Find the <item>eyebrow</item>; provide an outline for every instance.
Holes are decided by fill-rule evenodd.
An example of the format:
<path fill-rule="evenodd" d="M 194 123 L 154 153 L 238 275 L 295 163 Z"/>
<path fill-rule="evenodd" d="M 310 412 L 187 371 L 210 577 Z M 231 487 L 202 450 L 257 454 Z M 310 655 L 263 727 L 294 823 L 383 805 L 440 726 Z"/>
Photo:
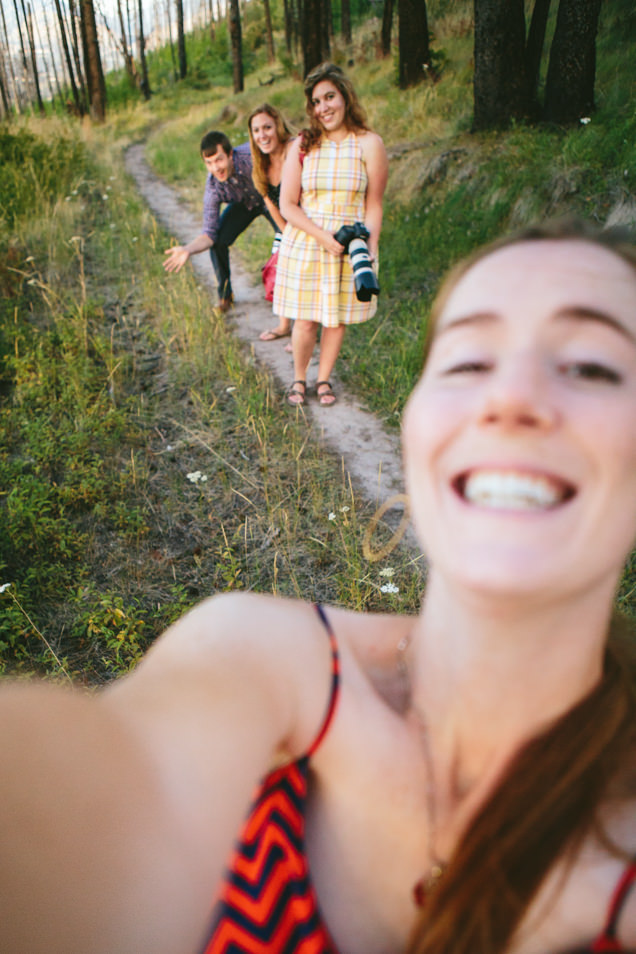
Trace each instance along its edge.
<path fill-rule="evenodd" d="M 588 322 L 598 323 L 614 330 L 620 334 L 630 342 L 636 345 L 636 335 L 620 321 L 604 311 L 586 306 L 573 306 L 563 309 L 557 313 L 556 318 L 573 321 Z"/>
<path fill-rule="evenodd" d="M 584 305 L 572 305 L 559 310 L 554 317 L 558 320 L 577 322 L 589 322 L 601 324 L 617 332 L 636 346 L 636 335 L 620 321 L 604 311 Z M 495 323 L 499 317 L 496 311 L 484 311 L 465 315 L 452 319 L 438 330 L 437 336 L 441 336 L 446 332 L 459 327 L 476 324 L 488 324 Z"/>

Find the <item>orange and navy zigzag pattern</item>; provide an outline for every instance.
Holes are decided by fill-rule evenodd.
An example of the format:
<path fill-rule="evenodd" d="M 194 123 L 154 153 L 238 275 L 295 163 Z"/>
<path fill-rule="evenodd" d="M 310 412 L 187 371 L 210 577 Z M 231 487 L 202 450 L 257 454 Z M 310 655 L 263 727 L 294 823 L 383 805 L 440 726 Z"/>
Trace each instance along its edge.
<path fill-rule="evenodd" d="M 203 954 L 337 954 L 320 914 L 316 897 L 310 878 L 304 846 L 304 803 L 307 793 L 308 755 L 297 762 L 276 771 L 268 777 L 250 815 L 224 885 L 209 939 Z"/>
<path fill-rule="evenodd" d="M 264 781 L 253 803 L 225 879 L 209 936 L 201 954 L 337 954 L 336 948 L 322 919 L 309 871 L 305 848 L 305 807 L 308 791 L 309 761 L 327 732 L 336 708 L 340 679 L 339 653 L 334 633 L 322 608 L 317 604 L 316 609 L 330 640 L 332 659 L 332 682 L 329 703 L 320 731 L 304 757 L 269 774 Z"/>

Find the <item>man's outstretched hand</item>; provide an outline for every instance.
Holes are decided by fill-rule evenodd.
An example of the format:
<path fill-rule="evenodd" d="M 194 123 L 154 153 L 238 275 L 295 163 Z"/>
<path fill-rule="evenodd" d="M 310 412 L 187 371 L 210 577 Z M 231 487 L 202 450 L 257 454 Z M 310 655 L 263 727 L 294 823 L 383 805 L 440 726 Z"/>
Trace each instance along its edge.
<path fill-rule="evenodd" d="M 183 266 L 188 260 L 190 256 L 189 251 L 183 246 L 178 246 L 166 249 L 164 255 L 168 256 L 164 261 L 163 266 L 166 272 L 179 272 Z"/>

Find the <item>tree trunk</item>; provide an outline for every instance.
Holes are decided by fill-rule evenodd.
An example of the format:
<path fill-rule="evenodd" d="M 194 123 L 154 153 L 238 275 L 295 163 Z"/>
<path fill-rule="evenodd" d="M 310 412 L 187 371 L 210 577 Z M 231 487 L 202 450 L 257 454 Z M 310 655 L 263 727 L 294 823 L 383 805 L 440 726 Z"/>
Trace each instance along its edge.
<path fill-rule="evenodd" d="M 0 64 L 0 97 L 2 105 L 2 118 L 6 118 L 9 114 L 11 110 L 8 94 L 6 75 L 4 69 L 4 59 Z"/>
<path fill-rule="evenodd" d="M 177 20 L 177 40 L 179 71 L 179 78 L 184 79 L 187 74 L 187 64 L 184 25 L 184 19 L 183 0 L 175 0 L 175 4 Z"/>
<path fill-rule="evenodd" d="M 176 83 L 178 75 L 173 36 L 171 14 L 171 7 L 170 0 L 166 0 L 166 18 L 167 22 L 169 46 L 173 71 L 173 76 Z"/>
<path fill-rule="evenodd" d="M 243 65 L 242 58 L 242 46 L 241 23 L 239 5 L 239 0 L 229 0 L 228 14 L 229 18 L 229 29 L 231 41 L 233 72 L 233 90 L 235 94 L 243 91 L 244 87 Z"/>
<path fill-rule="evenodd" d="M 323 61 L 323 38 L 326 31 L 326 25 L 324 21 L 324 6 L 321 0 L 304 0 L 303 9 L 303 15 L 301 21 L 301 29 L 304 76 Z"/>
<path fill-rule="evenodd" d="M 383 57 L 391 54 L 391 42 L 392 26 L 394 7 L 394 0 L 384 0 L 381 33 L 381 49 Z"/>
<path fill-rule="evenodd" d="M 55 4 L 61 41 L 68 72 L 69 80 L 73 98 L 73 102 L 77 115 L 83 115 L 83 110 L 79 92 L 74 78 L 73 68 L 62 10 L 60 4 L 60 0 L 55 0 Z"/>
<path fill-rule="evenodd" d="M 322 58 L 324 62 L 330 58 L 330 45 L 334 38 L 333 18 L 331 0 L 322 0 L 324 8 L 323 28 Z"/>
<path fill-rule="evenodd" d="M 82 115 L 89 111 L 89 99 L 87 85 L 79 54 L 79 44 L 77 32 L 77 25 L 78 19 L 77 12 L 75 8 L 75 0 L 69 0 L 69 9 L 71 24 L 72 47 L 76 72 L 78 78 L 83 106 Z"/>
<path fill-rule="evenodd" d="M 141 68 L 141 79 L 140 86 L 143 97 L 146 101 L 150 99 L 151 95 L 145 51 L 145 47 L 146 43 L 144 31 L 142 0 L 138 0 L 138 37 L 139 57 Z"/>
<path fill-rule="evenodd" d="M 351 13 L 350 4 L 350 0 L 341 0 L 341 29 L 344 43 L 351 46 L 352 40 Z"/>
<path fill-rule="evenodd" d="M 400 88 L 404 89 L 420 82 L 426 78 L 428 68 L 430 64 L 430 51 L 426 4 L 424 0 L 398 0 L 399 36 L 399 63 L 398 72 Z"/>
<path fill-rule="evenodd" d="M 14 71 L 12 58 L 10 54 L 10 47 L 4 10 L 1 0 L 0 1 L 0 13 L 2 22 L 4 37 L 4 47 L 6 51 L 6 56 L 5 61 L 8 65 L 9 72 L 15 107 L 17 113 L 21 114 L 21 105 L 19 93 Z"/>
<path fill-rule="evenodd" d="M 527 116 L 529 109 L 528 87 L 525 66 L 525 33 L 524 0 L 474 0 L 475 25 L 474 30 L 474 131 L 507 127 L 512 120 Z"/>
<path fill-rule="evenodd" d="M 291 4 L 291 0 L 283 0 L 284 18 L 285 42 L 287 53 L 291 55 L 292 51 L 293 29 L 293 13 Z"/>
<path fill-rule="evenodd" d="M 92 119 L 97 122 L 104 122 L 106 113 L 106 93 L 99 47 L 93 0 L 81 0 L 81 26 L 84 62 L 84 68 L 88 93 L 90 114 Z"/>
<path fill-rule="evenodd" d="M 41 94 L 38 69 L 35 49 L 35 45 L 31 9 L 26 10 L 24 0 L 21 0 L 21 2 L 29 47 L 32 71 L 33 83 L 38 110 L 41 115 L 46 115 L 46 111 L 44 105 Z"/>
<path fill-rule="evenodd" d="M 51 32 L 48 18 L 48 14 L 44 11 L 44 16 L 48 46 L 51 58 L 53 73 L 57 94 L 60 102 L 63 106 L 64 100 L 59 75 L 55 59 L 55 49 L 52 42 Z"/>
<path fill-rule="evenodd" d="M 13 0 L 13 4 L 14 8 L 20 46 L 23 75 L 22 82 L 27 103 L 31 102 L 31 97 L 28 82 L 29 78 L 27 61 L 20 17 L 17 0 Z"/>
<path fill-rule="evenodd" d="M 560 0 L 554 37 L 551 48 L 546 87 L 544 118 L 549 121 L 562 124 L 576 122 L 593 111 L 596 61 L 596 38 L 599 14 L 602 0 Z"/>
<path fill-rule="evenodd" d="M 216 24 L 215 26 L 216 17 L 213 0 L 209 0 L 209 29 L 210 41 L 214 42 L 216 38 Z"/>
<path fill-rule="evenodd" d="M 526 46 L 526 71 L 528 86 L 528 92 L 533 104 L 533 111 L 537 99 L 540 73 L 540 67 L 551 0 L 535 0 Z"/>
<path fill-rule="evenodd" d="M 120 44 L 124 60 L 125 70 L 132 87 L 137 88 L 138 82 L 136 69 L 133 56 L 127 38 L 121 0 L 117 0 L 117 8 L 121 37 Z"/>
<path fill-rule="evenodd" d="M 268 56 L 268 61 L 271 65 L 275 60 L 275 50 L 273 36 L 271 13 L 269 0 L 263 0 L 265 20 L 266 41 Z"/>

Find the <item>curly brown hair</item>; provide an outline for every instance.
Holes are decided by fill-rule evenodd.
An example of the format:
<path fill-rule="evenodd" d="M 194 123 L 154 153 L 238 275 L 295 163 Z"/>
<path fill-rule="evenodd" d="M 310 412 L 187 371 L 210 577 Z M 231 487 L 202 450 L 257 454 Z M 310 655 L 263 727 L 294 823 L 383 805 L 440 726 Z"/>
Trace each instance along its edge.
<path fill-rule="evenodd" d="M 365 112 L 359 101 L 351 81 L 340 67 L 330 62 L 324 62 L 313 69 L 307 76 L 304 83 L 304 91 L 306 98 L 306 110 L 310 123 L 309 128 L 301 130 L 301 149 L 305 154 L 317 146 L 323 134 L 323 128 L 315 115 L 315 110 L 312 100 L 314 88 L 321 82 L 329 80 L 338 90 L 345 101 L 345 125 L 349 131 L 364 132 L 369 130 Z"/>

